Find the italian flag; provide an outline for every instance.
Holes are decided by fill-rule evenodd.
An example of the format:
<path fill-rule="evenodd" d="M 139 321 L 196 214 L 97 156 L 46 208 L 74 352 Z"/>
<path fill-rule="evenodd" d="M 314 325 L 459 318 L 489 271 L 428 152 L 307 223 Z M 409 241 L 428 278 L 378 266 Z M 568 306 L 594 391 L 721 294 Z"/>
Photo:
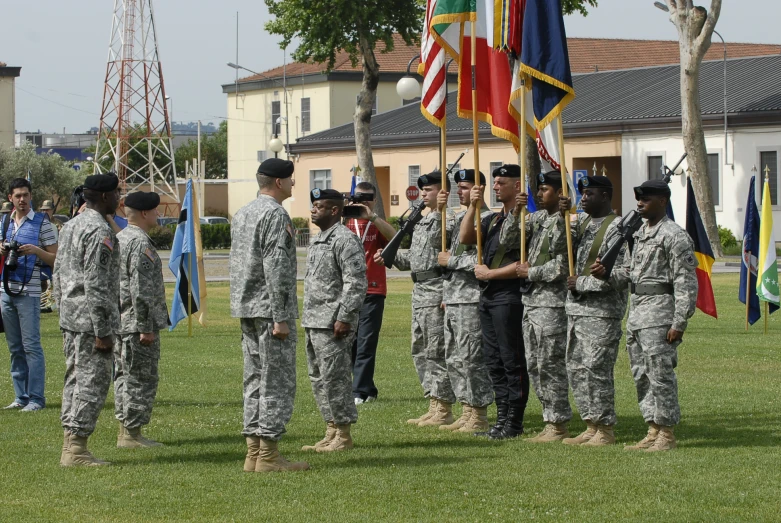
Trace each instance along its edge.
<path fill-rule="evenodd" d="M 475 109 L 479 119 L 489 123 L 493 134 L 498 137 L 510 141 L 519 151 L 518 124 L 508 110 L 512 85 L 512 74 L 507 54 L 494 48 L 496 44 L 500 45 L 503 12 L 501 8 L 495 12 L 495 0 L 437 0 L 430 22 L 431 33 L 436 40 L 459 65 L 458 96 L 457 115 L 462 118 L 470 119 Z M 476 80 L 477 108 L 472 107 L 472 86 L 471 22 L 476 21 L 476 63 L 474 74 Z"/>
<path fill-rule="evenodd" d="M 764 301 L 777 306 L 781 305 L 781 300 L 779 296 L 778 270 L 773 228 L 772 206 L 768 181 L 764 185 L 762 203 L 762 214 L 760 224 L 758 277 L 756 290 L 759 300 Z"/>

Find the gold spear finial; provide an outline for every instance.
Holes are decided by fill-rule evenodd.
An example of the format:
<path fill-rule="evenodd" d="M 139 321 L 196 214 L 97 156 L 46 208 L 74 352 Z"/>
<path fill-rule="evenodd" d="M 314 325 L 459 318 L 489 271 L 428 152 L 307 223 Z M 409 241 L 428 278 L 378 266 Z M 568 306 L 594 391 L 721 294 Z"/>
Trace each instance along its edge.
<path fill-rule="evenodd" d="M 603 176 L 607 177 L 607 170 L 605 165 L 603 163 L 602 171 L 601 169 L 602 175 Z"/>
<path fill-rule="evenodd" d="M 765 174 L 765 180 L 768 181 L 769 181 L 770 169 L 768 165 L 766 163 L 766 166 L 764 170 Z"/>
<path fill-rule="evenodd" d="M 592 171 L 595 177 L 598 176 L 597 169 L 597 167 L 596 160 L 593 165 L 593 167 Z"/>

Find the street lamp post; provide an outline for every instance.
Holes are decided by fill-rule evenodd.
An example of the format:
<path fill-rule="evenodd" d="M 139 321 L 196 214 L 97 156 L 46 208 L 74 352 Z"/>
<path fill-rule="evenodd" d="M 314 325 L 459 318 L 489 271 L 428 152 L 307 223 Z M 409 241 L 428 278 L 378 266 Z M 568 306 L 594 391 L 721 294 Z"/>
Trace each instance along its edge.
<path fill-rule="evenodd" d="M 730 165 L 727 161 L 728 129 L 728 110 L 727 87 L 727 45 L 721 34 L 714 30 L 713 32 L 721 41 L 723 45 L 723 116 L 724 138 L 724 165 Z M 663 11 L 669 13 L 669 9 L 667 5 L 659 1 L 654 2 L 654 6 Z"/>

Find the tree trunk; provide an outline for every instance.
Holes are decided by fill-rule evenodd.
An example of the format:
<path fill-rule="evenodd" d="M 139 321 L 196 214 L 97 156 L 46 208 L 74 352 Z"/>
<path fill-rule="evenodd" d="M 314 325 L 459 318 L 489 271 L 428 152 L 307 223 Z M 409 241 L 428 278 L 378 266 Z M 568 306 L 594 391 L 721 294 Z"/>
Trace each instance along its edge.
<path fill-rule="evenodd" d="M 528 181 L 530 189 L 529 197 L 535 197 L 537 190 L 537 185 L 538 181 L 537 176 L 541 171 L 541 160 L 539 154 L 538 147 L 535 139 L 526 133 L 526 138 L 527 142 L 526 147 L 527 156 L 526 160 L 527 170 L 527 174 L 530 174 Z"/>
<path fill-rule="evenodd" d="M 711 37 L 720 12 L 721 0 L 712 0 L 710 15 L 704 8 L 692 5 L 691 0 L 667 0 L 671 11 L 671 18 L 679 33 L 682 124 L 682 132 L 693 189 L 703 223 L 715 256 L 720 258 L 723 254 L 719 237 L 711 186 L 707 171 L 707 151 L 702 124 L 699 87 L 699 70 L 704 55 L 711 43 Z"/>
<path fill-rule="evenodd" d="M 361 89 L 359 93 L 354 116 L 356 154 L 362 180 L 371 183 L 375 186 L 376 201 L 375 206 L 375 211 L 380 218 L 385 218 L 384 206 L 380 189 L 377 182 L 371 147 L 371 123 L 372 109 L 374 105 L 379 78 L 379 67 L 376 60 L 373 47 L 364 36 L 359 36 L 359 47 L 362 59 L 362 69 L 363 75 Z"/>

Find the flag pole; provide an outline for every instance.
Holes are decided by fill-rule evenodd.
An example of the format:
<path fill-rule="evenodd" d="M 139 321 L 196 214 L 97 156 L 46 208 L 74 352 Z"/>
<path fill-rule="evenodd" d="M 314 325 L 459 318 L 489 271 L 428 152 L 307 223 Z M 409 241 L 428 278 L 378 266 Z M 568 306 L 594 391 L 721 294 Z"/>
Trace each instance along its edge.
<path fill-rule="evenodd" d="M 749 317 L 750 299 L 749 288 L 750 290 L 751 262 L 751 251 L 748 251 L 748 262 L 746 282 L 745 297 L 746 301 L 745 316 L 745 329 L 748 333 L 749 325 Z"/>
<path fill-rule="evenodd" d="M 471 55 L 472 103 L 473 138 L 474 156 L 474 168 L 476 180 L 479 179 L 479 133 L 476 76 L 476 61 L 477 57 L 476 42 L 476 35 L 477 29 L 476 20 L 472 20 L 470 24 Z M 482 226 L 480 208 L 475 211 L 477 251 L 477 264 L 481 266 L 483 262 L 482 241 Z"/>
<path fill-rule="evenodd" d="M 190 252 L 188 256 L 188 301 L 187 305 L 188 321 L 188 337 L 192 337 L 192 284 L 193 286 L 192 277 L 193 272 L 192 269 L 192 258 L 194 253 Z M 189 183 L 190 188 L 191 208 L 188 214 L 189 225 L 194 226 L 192 221 L 194 217 L 192 211 L 192 176 L 191 172 L 189 177 L 190 185 Z"/>
<path fill-rule="evenodd" d="M 566 169 L 566 164 L 562 115 L 558 114 L 557 121 L 559 144 L 559 158 L 562 181 L 562 194 L 566 199 L 568 196 L 568 179 Z M 567 210 L 564 217 L 566 234 L 568 257 L 569 276 L 574 276 L 574 269 L 573 248 L 571 235 L 570 212 Z"/>
<path fill-rule="evenodd" d="M 769 305 L 767 301 L 765 301 L 764 304 L 765 311 L 764 312 L 764 334 L 767 335 L 768 333 L 768 325 L 769 309 Z"/>
<path fill-rule="evenodd" d="M 446 151 L 446 112 L 441 121 L 440 132 L 440 150 L 441 154 L 440 163 L 440 169 L 443 176 L 442 185 L 442 189 L 452 190 L 452 187 L 449 187 L 449 179 L 447 176 Z M 447 238 L 446 221 L 447 205 L 444 206 L 441 212 L 441 252 L 447 252 Z M 447 99 L 447 92 L 446 94 L 446 101 Z"/>
<path fill-rule="evenodd" d="M 527 192 L 527 167 L 526 158 L 527 154 L 526 125 L 526 83 L 524 73 L 521 73 L 521 91 L 522 95 L 520 112 L 521 120 L 519 131 L 520 150 L 519 153 L 519 163 L 521 174 L 521 192 Z M 520 259 L 521 263 L 526 263 L 526 219 L 527 209 L 525 205 L 520 212 Z"/>

